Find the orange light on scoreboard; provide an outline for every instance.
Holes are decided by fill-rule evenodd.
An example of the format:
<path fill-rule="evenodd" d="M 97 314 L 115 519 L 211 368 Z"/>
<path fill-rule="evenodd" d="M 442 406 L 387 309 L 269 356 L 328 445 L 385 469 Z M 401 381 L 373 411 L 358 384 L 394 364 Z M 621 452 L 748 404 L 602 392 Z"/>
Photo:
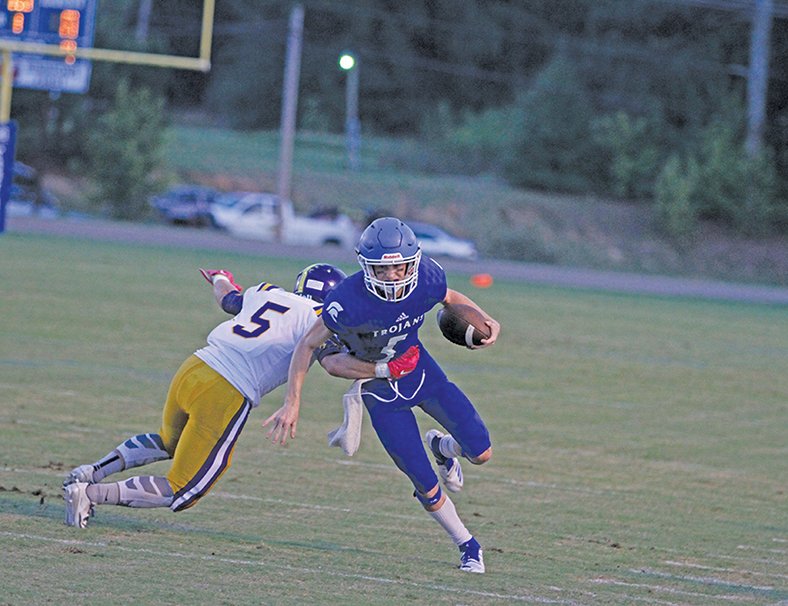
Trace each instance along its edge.
<path fill-rule="evenodd" d="M 75 40 L 79 37 L 79 32 L 80 14 L 79 10 L 68 9 L 61 11 L 58 31 L 60 37 L 66 39 Z"/>
<path fill-rule="evenodd" d="M 11 29 L 13 34 L 21 34 L 24 30 L 25 16 L 23 12 L 18 12 L 13 14 L 12 20 L 12 24 Z"/>
<path fill-rule="evenodd" d="M 71 53 L 65 56 L 65 63 L 69 65 L 74 65 L 76 59 L 73 53 L 77 50 L 77 44 L 76 40 L 79 35 L 79 29 L 80 15 L 79 11 L 71 9 L 66 9 L 60 13 L 58 33 L 62 39 L 59 44 L 60 48 Z"/>
<path fill-rule="evenodd" d="M 13 34 L 20 34 L 24 32 L 25 18 L 25 13 L 31 13 L 35 7 L 35 0 L 7 0 L 7 10 L 13 14 L 11 21 L 11 30 Z"/>
<path fill-rule="evenodd" d="M 69 53 L 74 53 L 77 49 L 77 44 L 75 40 L 62 40 L 59 45 L 61 49 Z M 66 64 L 71 65 L 75 64 L 76 58 L 74 54 L 67 54 L 64 58 Z"/>
<path fill-rule="evenodd" d="M 7 0 L 7 9 L 9 12 L 22 13 L 29 13 L 33 11 L 35 6 L 35 0 Z"/>

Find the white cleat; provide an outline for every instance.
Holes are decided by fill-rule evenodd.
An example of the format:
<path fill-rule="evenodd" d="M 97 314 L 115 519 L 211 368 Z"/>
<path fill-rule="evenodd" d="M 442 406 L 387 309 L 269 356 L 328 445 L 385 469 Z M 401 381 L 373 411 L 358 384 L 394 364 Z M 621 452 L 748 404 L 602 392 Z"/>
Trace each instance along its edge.
<path fill-rule="evenodd" d="M 446 435 L 435 429 L 431 429 L 425 435 L 425 441 L 428 447 L 434 456 L 437 464 L 440 477 L 447 490 L 454 493 L 460 492 L 463 486 L 463 477 L 460 463 L 457 458 L 450 458 L 442 455 L 437 445 L 439 440 Z"/>
<path fill-rule="evenodd" d="M 86 492 L 89 483 L 81 482 L 75 482 L 64 486 L 63 491 L 65 503 L 65 525 L 81 528 L 86 528 L 89 519 L 93 512 L 93 506 Z"/>
<path fill-rule="evenodd" d="M 93 465 L 85 464 L 72 469 L 68 476 L 66 478 L 63 483 L 63 487 L 76 482 L 80 482 L 90 484 L 94 483 L 93 475 L 94 469 Z"/>
<path fill-rule="evenodd" d="M 485 567 L 483 559 L 483 550 L 473 536 L 470 540 L 460 546 L 461 556 L 459 569 L 466 572 L 477 573 L 481 574 L 485 572 Z"/>

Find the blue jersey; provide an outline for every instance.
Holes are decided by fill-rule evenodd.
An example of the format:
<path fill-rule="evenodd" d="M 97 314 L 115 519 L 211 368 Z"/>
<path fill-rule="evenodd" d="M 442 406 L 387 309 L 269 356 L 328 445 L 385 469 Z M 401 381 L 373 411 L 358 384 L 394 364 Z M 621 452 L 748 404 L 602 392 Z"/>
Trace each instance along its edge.
<path fill-rule="evenodd" d="M 331 290 L 325 298 L 323 318 L 326 326 L 336 334 L 352 355 L 369 362 L 388 361 L 404 353 L 410 346 L 419 344 L 418 329 L 422 326 L 426 313 L 446 298 L 447 286 L 445 273 L 442 267 L 429 257 L 423 257 L 419 265 L 417 285 L 404 300 L 396 302 L 384 301 L 367 290 L 364 281 L 364 273 L 360 271 L 348 277 Z"/>

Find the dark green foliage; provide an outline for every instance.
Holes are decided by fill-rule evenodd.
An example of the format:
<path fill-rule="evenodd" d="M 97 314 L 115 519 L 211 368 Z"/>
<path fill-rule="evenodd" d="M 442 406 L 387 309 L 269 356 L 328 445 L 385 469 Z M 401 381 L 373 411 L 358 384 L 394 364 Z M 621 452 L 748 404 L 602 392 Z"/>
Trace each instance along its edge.
<path fill-rule="evenodd" d="M 711 122 L 704 133 L 697 155 L 691 155 L 683 167 L 678 155 L 673 155 L 662 170 L 655 189 L 655 209 L 659 223 L 669 235 L 679 242 L 686 243 L 690 240 L 698 219 L 712 220 L 750 236 L 764 235 L 779 225 L 775 164 L 767 151 L 754 158 L 749 157 L 737 137 L 735 122 L 719 118 Z"/>
<path fill-rule="evenodd" d="M 583 191 L 594 188 L 599 166 L 599 157 L 592 138 L 590 129 L 593 110 L 586 90 L 574 64 L 567 57 L 559 55 L 540 73 L 533 85 L 516 101 L 513 119 L 514 139 L 509 160 L 506 167 L 506 176 L 514 185 L 550 190 Z"/>
<path fill-rule="evenodd" d="M 609 185 L 609 189 L 614 195 L 624 198 L 642 198 L 651 194 L 659 167 L 660 152 L 656 144 L 653 131 L 659 126 L 643 118 L 634 118 L 622 111 L 596 119 L 593 124 L 594 139 L 601 149 L 606 151 Z"/>
<path fill-rule="evenodd" d="M 776 178 L 774 165 L 766 151 L 754 159 L 747 156 L 734 127 L 729 121 L 717 120 L 711 124 L 704 133 L 699 156 L 700 168 L 700 181 L 697 196 L 698 213 L 701 217 L 714 219 L 732 226 L 746 234 L 754 235 L 768 231 L 773 222 L 776 199 Z"/>
<path fill-rule="evenodd" d="M 117 89 L 113 107 L 96 120 L 95 128 L 88 133 L 87 162 L 89 174 L 96 186 L 94 201 L 99 207 L 106 207 L 113 217 L 124 219 L 142 218 L 148 210 L 147 198 L 156 188 L 155 177 L 162 161 L 165 127 L 163 112 L 163 101 L 145 89 L 132 91 L 126 81 L 121 81 Z"/>
<path fill-rule="evenodd" d="M 679 156 L 674 154 L 668 160 L 661 172 L 656 182 L 654 195 L 655 203 L 655 213 L 658 224 L 665 234 L 681 247 L 685 247 L 692 242 L 696 231 L 698 214 L 696 201 L 700 177 L 697 162 L 692 158 L 683 166 Z"/>

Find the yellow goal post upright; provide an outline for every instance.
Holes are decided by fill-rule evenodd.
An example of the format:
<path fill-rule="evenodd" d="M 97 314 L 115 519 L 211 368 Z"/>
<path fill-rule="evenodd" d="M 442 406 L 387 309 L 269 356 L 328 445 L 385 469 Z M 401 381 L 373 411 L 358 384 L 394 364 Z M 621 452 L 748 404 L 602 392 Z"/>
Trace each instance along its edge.
<path fill-rule="evenodd" d="M 215 0 L 204 0 L 199 51 L 199 55 L 194 57 L 94 48 L 77 48 L 72 50 L 56 45 L 0 38 L 0 53 L 2 57 L 2 71 L 0 75 L 0 124 L 10 121 L 13 84 L 13 62 L 12 53 L 70 57 L 101 61 L 208 72 L 212 64 L 210 60 L 215 4 Z"/>

